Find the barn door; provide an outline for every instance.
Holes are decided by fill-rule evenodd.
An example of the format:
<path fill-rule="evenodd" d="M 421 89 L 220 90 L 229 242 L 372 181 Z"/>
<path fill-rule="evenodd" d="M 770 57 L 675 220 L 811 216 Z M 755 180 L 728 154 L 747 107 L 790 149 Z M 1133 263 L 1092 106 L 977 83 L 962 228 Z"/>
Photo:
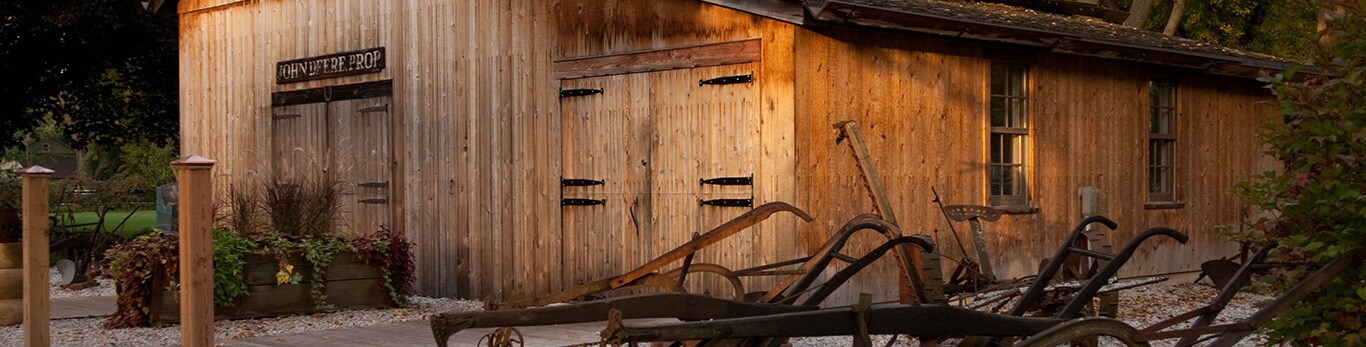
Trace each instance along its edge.
<path fill-rule="evenodd" d="M 703 233 L 749 210 L 756 199 L 752 176 L 757 172 L 760 149 L 759 126 L 758 87 L 752 80 L 757 64 L 743 64 L 652 73 L 652 111 L 656 141 L 652 147 L 655 165 L 651 173 L 652 193 L 655 202 L 654 219 L 659 237 L 645 252 L 654 257 L 691 240 L 694 233 Z M 694 262 L 719 264 L 733 270 L 759 265 L 761 243 L 756 232 L 747 229 L 705 249 L 695 257 Z M 691 274 L 684 285 L 691 292 L 727 297 L 734 291 L 717 276 Z"/>
<path fill-rule="evenodd" d="M 565 283 L 576 284 L 616 275 L 639 265 L 748 210 L 754 200 L 752 177 L 757 170 L 759 150 L 757 86 L 750 81 L 755 65 L 744 64 L 566 80 L 562 82 L 562 132 L 564 273 Z M 759 243 L 749 239 L 754 233 L 743 232 L 731 240 L 715 245 L 695 261 L 734 266 L 751 266 Z M 715 278 L 690 277 L 692 291 L 709 291 L 727 287 Z"/>
<path fill-rule="evenodd" d="M 372 232 L 382 226 L 391 226 L 392 210 L 390 200 L 393 154 L 391 148 L 390 96 L 373 97 L 305 103 L 277 106 L 272 109 L 271 159 L 274 171 L 271 177 L 278 182 L 325 180 L 334 184 L 342 195 L 338 231 Z"/>
<path fill-rule="evenodd" d="M 390 133 L 390 96 L 328 102 L 329 122 L 329 142 L 334 161 L 329 173 L 333 181 L 342 186 L 342 215 L 348 229 L 363 233 L 372 232 L 383 226 L 390 226 L 391 208 L 390 196 L 392 157 Z"/>
<path fill-rule="evenodd" d="M 639 265 L 636 258 L 628 256 L 632 250 L 640 246 L 642 234 L 650 231 L 649 185 L 650 145 L 649 83 L 646 75 L 635 74 L 571 80 L 562 82 L 562 173 L 563 273 L 564 283 L 579 284 L 622 273 L 630 267 Z"/>

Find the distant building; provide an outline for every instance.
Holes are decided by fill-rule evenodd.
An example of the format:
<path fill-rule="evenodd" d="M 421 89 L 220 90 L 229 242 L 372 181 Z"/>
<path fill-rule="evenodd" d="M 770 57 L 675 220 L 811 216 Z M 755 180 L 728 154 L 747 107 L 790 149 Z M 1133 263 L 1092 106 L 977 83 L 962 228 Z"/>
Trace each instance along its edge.
<path fill-rule="evenodd" d="M 51 138 L 41 138 L 36 141 L 27 145 L 26 150 L 27 157 L 31 159 L 32 163 L 21 163 L 25 166 L 39 165 L 55 171 L 53 178 L 68 178 L 76 175 L 79 167 L 80 152 L 64 142 Z"/>

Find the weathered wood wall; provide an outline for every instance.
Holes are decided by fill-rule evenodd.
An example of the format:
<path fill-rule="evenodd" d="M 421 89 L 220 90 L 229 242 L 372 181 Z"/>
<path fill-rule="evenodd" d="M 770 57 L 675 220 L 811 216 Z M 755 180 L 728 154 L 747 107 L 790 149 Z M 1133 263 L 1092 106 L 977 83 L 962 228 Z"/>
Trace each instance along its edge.
<path fill-rule="evenodd" d="M 182 153 L 200 153 L 221 161 L 215 173 L 231 184 L 258 187 L 271 172 L 270 95 L 275 92 L 381 80 L 394 80 L 392 149 L 395 157 L 392 200 L 396 207 L 392 226 L 406 232 L 418 245 L 418 290 L 427 295 L 501 296 L 503 291 L 547 292 L 560 284 L 544 271 L 527 271 L 557 267 L 559 247 L 553 231 L 558 231 L 558 146 L 541 134 L 558 133 L 556 90 L 548 47 L 552 46 L 554 16 L 539 2 L 524 0 L 461 2 L 393 1 L 303 1 L 181 1 Z M 274 84 L 275 62 L 373 47 L 386 46 L 389 65 L 382 72 L 281 85 Z"/>
<path fill-rule="evenodd" d="M 1012 57 L 1030 64 L 1031 87 L 1033 200 L 1037 213 L 1006 215 L 999 222 L 986 224 L 988 245 L 996 270 L 1011 278 L 1033 274 L 1041 259 L 1051 255 L 1081 215 L 1078 188 L 1088 185 L 1100 190 L 1100 212 L 1121 224 L 1111 237 L 1117 247 L 1148 226 L 1170 226 L 1193 237 L 1185 247 L 1169 240 L 1148 243 L 1124 269 L 1121 276 L 1198 270 L 1199 262 L 1233 254 L 1237 248 L 1216 232 L 1222 225 L 1237 228 L 1240 211 L 1246 204 L 1231 191 L 1234 184 L 1270 166 L 1260 157 L 1254 130 L 1272 119 L 1268 107 L 1258 103 L 1269 96 L 1254 82 L 1120 62 L 1050 54 L 1011 51 L 920 36 L 906 36 L 867 31 L 802 30 L 796 35 L 797 111 L 799 204 L 819 219 L 804 228 L 802 245 L 811 250 L 847 216 L 873 210 L 847 145 L 835 145 L 834 122 L 847 119 L 860 121 L 874 160 L 881 172 L 906 233 L 936 236 L 942 251 L 957 258 L 961 254 L 934 202 L 931 187 L 936 187 L 947 204 L 988 204 L 984 164 L 987 138 L 987 90 L 991 57 Z M 1176 209 L 1145 209 L 1148 80 L 1152 77 L 1176 78 L 1179 82 L 1178 197 L 1186 206 Z M 885 294 L 897 280 L 886 266 L 860 276 L 841 296 L 846 301 L 859 291 Z M 968 238 L 966 224 L 955 226 Z M 955 263 L 944 261 L 947 272 Z M 873 247 L 870 240 L 859 246 Z"/>

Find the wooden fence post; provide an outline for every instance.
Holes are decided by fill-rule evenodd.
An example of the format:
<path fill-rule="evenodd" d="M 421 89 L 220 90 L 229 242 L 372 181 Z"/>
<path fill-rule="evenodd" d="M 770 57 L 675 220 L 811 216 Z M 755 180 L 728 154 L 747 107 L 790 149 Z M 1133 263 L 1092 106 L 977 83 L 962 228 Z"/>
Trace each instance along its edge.
<path fill-rule="evenodd" d="M 178 227 L 180 276 L 179 281 L 181 300 L 180 306 L 181 324 L 181 345 L 192 347 L 212 347 L 214 334 L 213 277 L 212 251 L 213 190 L 211 168 L 217 161 L 194 155 L 175 160 L 170 164 L 175 170 L 179 193 L 179 221 Z"/>
<path fill-rule="evenodd" d="M 50 253 L 49 248 L 49 180 L 54 171 L 37 165 L 18 171 L 22 178 L 23 274 L 23 327 L 24 345 L 28 347 L 45 347 L 50 345 L 50 313 L 49 280 Z"/>

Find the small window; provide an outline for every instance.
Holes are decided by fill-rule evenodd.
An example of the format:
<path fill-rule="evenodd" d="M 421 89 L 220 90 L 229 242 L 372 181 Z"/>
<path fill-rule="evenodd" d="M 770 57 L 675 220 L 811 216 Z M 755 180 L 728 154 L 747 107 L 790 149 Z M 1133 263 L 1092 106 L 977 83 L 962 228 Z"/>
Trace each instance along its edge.
<path fill-rule="evenodd" d="M 1026 165 L 1029 151 L 1029 111 L 1027 87 L 1027 67 L 1022 66 L 993 63 L 991 67 L 990 86 L 990 133 L 988 174 L 990 197 L 990 203 L 995 206 L 1024 205 L 1028 203 L 1028 187 L 1029 171 Z"/>
<path fill-rule="evenodd" d="M 1148 152 L 1148 202 L 1175 202 L 1175 146 L 1177 138 L 1176 85 L 1175 81 L 1155 79 L 1150 81 L 1149 87 L 1150 95 L 1150 118 Z"/>

